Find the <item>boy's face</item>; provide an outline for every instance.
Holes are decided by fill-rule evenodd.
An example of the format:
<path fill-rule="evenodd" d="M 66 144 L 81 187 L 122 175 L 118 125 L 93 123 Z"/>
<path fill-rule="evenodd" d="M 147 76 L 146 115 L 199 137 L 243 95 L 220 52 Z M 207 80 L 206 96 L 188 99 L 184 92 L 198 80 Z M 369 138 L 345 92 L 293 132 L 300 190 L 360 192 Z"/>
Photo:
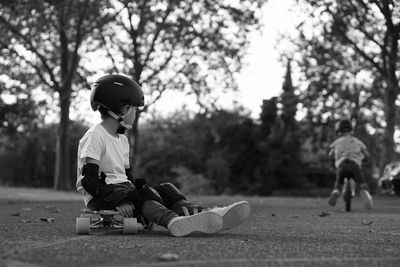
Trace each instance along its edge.
<path fill-rule="evenodd" d="M 121 113 L 122 113 L 122 117 L 124 118 L 124 122 L 129 125 L 133 125 L 134 119 L 135 121 L 137 107 L 133 106 L 127 106 L 129 105 L 125 106 L 124 106 Z"/>

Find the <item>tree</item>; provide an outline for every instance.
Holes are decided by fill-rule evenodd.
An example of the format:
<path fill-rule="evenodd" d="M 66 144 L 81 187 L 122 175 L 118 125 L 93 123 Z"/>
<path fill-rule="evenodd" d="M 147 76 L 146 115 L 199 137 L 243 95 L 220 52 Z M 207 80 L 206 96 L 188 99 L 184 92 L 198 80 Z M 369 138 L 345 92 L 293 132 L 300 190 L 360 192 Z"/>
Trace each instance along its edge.
<path fill-rule="evenodd" d="M 271 162 L 275 157 L 273 149 L 272 151 L 273 144 L 275 140 L 271 138 L 276 136 L 275 134 L 278 122 L 278 106 L 277 108 L 278 101 L 278 97 L 273 97 L 267 100 L 263 100 L 263 103 L 261 107 L 260 121 L 260 125 L 259 132 L 257 140 L 258 150 L 260 154 L 259 157 L 256 172 L 256 178 L 258 182 L 259 186 L 258 191 L 261 195 L 271 195 L 276 185 L 276 177 L 274 173 L 275 167 L 277 165 Z"/>
<path fill-rule="evenodd" d="M 267 138 L 271 132 L 272 128 L 275 124 L 277 120 L 278 115 L 278 111 L 277 102 L 278 101 L 277 97 L 273 97 L 271 98 L 263 101 L 261 108 L 260 121 L 261 124 L 260 127 L 262 138 Z"/>
<path fill-rule="evenodd" d="M 112 64 L 111 70 L 128 74 L 140 84 L 145 91 L 146 98 L 146 106 L 138 111 L 134 126 L 134 132 L 131 140 L 133 155 L 137 153 L 138 135 L 137 125 L 141 115 L 148 110 L 151 105 L 158 101 L 166 90 L 178 90 L 194 96 L 202 112 L 217 109 L 218 105 L 217 101 L 224 92 L 237 89 L 233 74 L 240 69 L 242 59 L 249 41 L 248 36 L 249 32 L 259 27 L 259 20 L 258 11 L 265 0 L 251 0 L 236 2 L 208 0 L 200 1 L 153 0 L 149 1 L 145 0 L 135 1 L 119 0 L 114 7 L 123 8 L 114 24 L 110 24 L 108 30 L 103 33 L 104 44 L 110 56 Z"/>
<path fill-rule="evenodd" d="M 282 88 L 283 92 L 281 96 L 282 112 L 281 116 L 283 124 L 283 128 L 287 131 L 294 131 L 296 128 L 296 118 L 298 98 L 295 94 L 295 90 L 292 83 L 291 72 L 291 60 L 288 60 L 284 83 Z"/>
<path fill-rule="evenodd" d="M 44 108 L 44 103 L 42 102 L 38 103 L 33 100 L 31 94 L 25 94 L 20 92 L 21 89 L 16 86 L 13 89 L 13 97 L 15 98 L 11 102 L 7 103 L 3 100 L 0 93 L 0 135 L 4 138 L 9 138 L 19 134 L 29 135 L 32 130 L 43 124 L 44 120 L 44 116 L 40 113 Z M 0 82 L 1 93 L 7 91 L 6 85 Z M 1 86 L 4 85 L 4 88 Z M 0 145 L 1 148 L 1 142 Z"/>
<path fill-rule="evenodd" d="M 381 166 L 393 159 L 394 155 L 394 132 L 396 124 L 396 102 L 399 91 L 399 75 L 396 71 L 399 66 L 399 40 L 400 24 L 398 6 L 395 1 L 387 0 L 378 1 L 356 0 L 347 1 L 327 0 L 306 1 L 312 23 L 315 27 L 314 35 L 307 37 L 307 28 L 311 24 L 304 22 L 299 28 L 305 42 L 303 47 L 308 46 L 312 49 L 319 49 L 320 57 L 326 59 L 318 67 L 325 70 L 330 70 L 331 74 L 324 73 L 325 77 L 332 75 L 345 77 L 358 76 L 365 74 L 372 78 L 372 82 L 363 82 L 360 88 L 355 81 L 348 85 L 341 83 L 339 88 L 343 91 L 353 90 L 352 94 L 356 101 L 351 102 L 351 109 L 359 111 L 364 105 L 369 106 L 374 97 L 378 97 L 379 101 L 377 109 L 384 108 L 384 126 L 383 143 L 384 151 L 381 162 Z M 329 96 L 331 89 L 335 90 L 335 83 L 322 88 L 317 85 L 317 89 Z M 321 82 L 324 76 L 322 75 L 310 81 L 309 89 L 316 85 L 315 81 Z M 304 64 L 305 68 L 309 69 L 310 65 Z M 339 55 L 338 60 L 334 57 Z M 331 98 L 331 102 L 336 100 Z"/>
<path fill-rule="evenodd" d="M 2 73 L 12 80 L 21 83 L 27 92 L 33 89 L 41 89 L 48 92 L 50 96 L 58 98 L 58 105 L 60 109 L 60 119 L 57 133 L 54 184 L 55 189 L 67 189 L 71 187 L 70 181 L 69 150 L 69 115 L 72 93 L 82 87 L 79 83 L 84 83 L 86 73 L 81 64 L 82 55 L 94 46 L 84 46 L 85 42 L 93 42 L 91 35 L 110 19 L 104 7 L 108 6 L 108 1 L 81 0 L 75 0 L 62 1 L 58 0 L 38 1 L 18 0 L 20 1 L 1 1 L 0 6 L 0 32 L 2 36 L 0 43 L 2 49 L 0 69 Z"/>

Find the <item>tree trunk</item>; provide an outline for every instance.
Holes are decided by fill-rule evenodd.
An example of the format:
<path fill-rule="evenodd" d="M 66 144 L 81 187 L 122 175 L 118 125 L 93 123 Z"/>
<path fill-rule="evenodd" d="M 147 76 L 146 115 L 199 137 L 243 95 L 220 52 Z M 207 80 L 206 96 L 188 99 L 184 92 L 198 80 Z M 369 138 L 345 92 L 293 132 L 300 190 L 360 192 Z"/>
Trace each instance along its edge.
<path fill-rule="evenodd" d="M 394 134 L 396 115 L 396 107 L 395 103 L 397 96 L 397 94 L 394 89 L 388 84 L 387 92 L 385 98 L 385 119 L 386 125 L 384 134 L 383 139 L 383 155 L 381 165 L 382 167 L 393 159 L 394 153 Z"/>
<path fill-rule="evenodd" d="M 57 134 L 56 155 L 55 166 L 54 189 L 59 190 L 67 190 L 71 189 L 70 163 L 70 155 L 69 138 L 68 131 L 70 122 L 69 119 L 70 97 L 70 90 L 63 90 L 59 93 L 61 113 L 60 120 L 58 129 Z"/>
<path fill-rule="evenodd" d="M 140 176 L 140 173 L 137 165 L 137 161 L 136 159 L 138 152 L 138 147 L 139 133 L 138 124 L 140 117 L 141 113 L 138 109 L 134 122 L 133 123 L 131 132 L 129 133 L 130 147 L 130 160 L 131 168 L 133 171 L 135 177 Z"/>
<path fill-rule="evenodd" d="M 386 82 L 385 106 L 386 110 L 385 111 L 386 126 L 383 141 L 384 154 L 382 158 L 381 167 L 388 163 L 394 159 L 395 151 L 394 135 L 396 123 L 396 102 L 399 92 L 399 88 L 398 79 L 396 75 L 398 56 L 398 46 L 399 34 L 398 29 L 394 30 L 393 27 L 388 27 L 389 35 L 390 37 L 388 41 L 388 56 L 384 62 L 386 62 L 385 68 L 386 70 L 386 75 L 384 75 Z"/>

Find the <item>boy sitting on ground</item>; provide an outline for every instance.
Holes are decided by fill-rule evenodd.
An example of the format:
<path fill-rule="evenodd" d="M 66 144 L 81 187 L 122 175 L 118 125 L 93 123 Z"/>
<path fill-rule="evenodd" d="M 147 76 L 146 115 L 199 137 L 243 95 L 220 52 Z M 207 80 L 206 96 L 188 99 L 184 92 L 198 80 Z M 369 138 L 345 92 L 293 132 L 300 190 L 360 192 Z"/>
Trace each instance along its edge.
<path fill-rule="evenodd" d="M 147 222 L 152 222 L 167 228 L 172 236 L 184 236 L 194 232 L 200 232 L 209 234 L 234 227 L 242 223 L 248 216 L 250 212 L 250 205 L 245 201 L 238 202 L 226 207 L 207 208 L 188 202 L 185 196 L 171 183 L 164 183 L 154 187 L 147 186 L 143 180 L 134 179 L 129 162 L 129 145 L 128 140 L 124 133 L 126 129 L 130 129 L 135 119 L 137 108 L 144 105 L 144 96 L 141 88 L 134 80 L 122 75 L 106 75 L 95 82 L 91 92 L 90 100 L 92 109 L 101 113 L 102 121 L 88 130 L 80 141 L 78 149 L 78 173 L 76 187 L 83 195 L 85 205 L 92 210 L 118 210 L 123 217 L 143 216 Z"/>

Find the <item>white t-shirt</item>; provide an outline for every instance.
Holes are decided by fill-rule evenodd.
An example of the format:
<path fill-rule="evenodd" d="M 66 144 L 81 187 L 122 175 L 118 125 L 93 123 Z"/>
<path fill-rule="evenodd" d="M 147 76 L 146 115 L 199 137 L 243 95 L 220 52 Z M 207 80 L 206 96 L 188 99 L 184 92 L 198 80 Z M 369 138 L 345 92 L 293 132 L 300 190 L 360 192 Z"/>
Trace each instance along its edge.
<path fill-rule="evenodd" d="M 346 135 L 341 137 L 336 140 L 330 145 L 330 149 L 334 151 L 335 161 L 335 166 L 337 167 L 346 159 L 352 160 L 357 163 L 357 165 L 361 167 L 365 152 L 367 149 L 364 143 L 355 137 L 350 135 Z"/>
<path fill-rule="evenodd" d="M 83 194 L 84 201 L 86 206 L 93 197 L 83 189 L 81 184 L 82 174 L 82 169 L 86 161 L 87 157 L 100 161 L 99 170 L 99 178 L 102 171 L 106 176 L 105 182 L 108 184 L 115 184 L 129 181 L 125 173 L 125 168 L 129 168 L 129 145 L 127 137 L 119 133 L 117 137 L 112 135 L 100 124 L 98 124 L 88 130 L 79 142 L 77 157 L 77 179 L 76 186 L 77 190 Z"/>

